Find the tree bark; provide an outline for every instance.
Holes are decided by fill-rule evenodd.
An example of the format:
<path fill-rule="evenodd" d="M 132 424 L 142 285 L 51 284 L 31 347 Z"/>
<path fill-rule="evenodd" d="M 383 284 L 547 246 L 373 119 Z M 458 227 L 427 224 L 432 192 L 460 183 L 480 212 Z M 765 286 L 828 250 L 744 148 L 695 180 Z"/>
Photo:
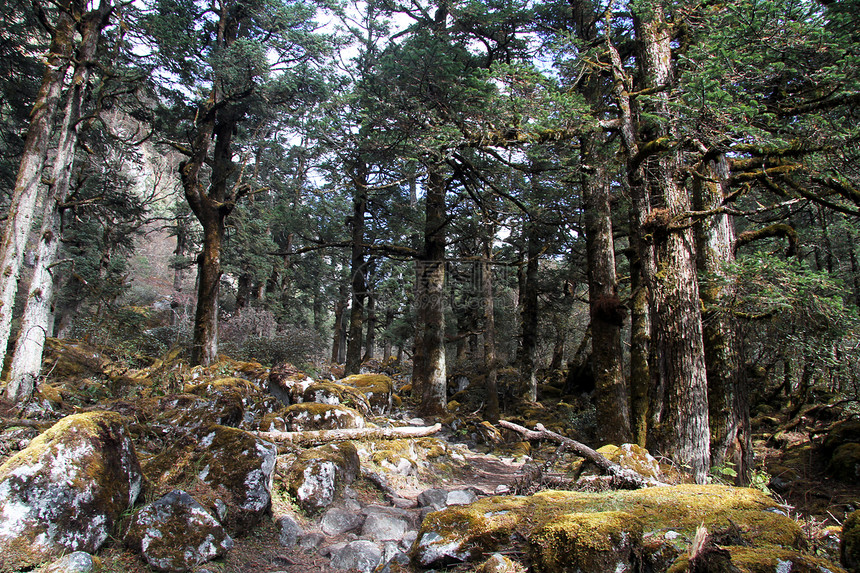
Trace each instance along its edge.
<path fill-rule="evenodd" d="M 581 137 L 582 171 L 582 187 L 583 191 L 589 301 L 592 336 L 592 357 L 595 380 L 595 393 L 597 413 L 601 421 L 598 430 L 602 441 L 618 444 L 629 442 L 632 435 L 630 425 L 630 398 L 623 372 L 622 359 L 621 331 L 626 311 L 618 295 L 611 217 L 609 184 L 602 157 L 598 157 L 598 143 L 596 134 L 588 134 Z"/>
<path fill-rule="evenodd" d="M 486 370 L 486 379 L 485 383 L 486 401 L 484 416 L 487 421 L 494 424 L 498 422 L 499 416 L 499 400 L 497 383 L 498 373 L 498 364 L 496 354 L 496 334 L 492 266 L 492 242 L 494 238 L 494 233 L 491 225 L 484 223 L 488 230 L 483 238 L 483 255 L 481 269 L 484 318 L 484 358 Z"/>
<path fill-rule="evenodd" d="M 375 339 L 376 335 L 376 324 L 377 320 L 375 310 L 376 299 L 372 293 L 368 293 L 366 307 L 367 312 L 366 321 L 366 333 L 365 352 L 361 361 L 373 360 L 375 357 L 375 352 L 374 348 L 376 343 Z"/>
<path fill-rule="evenodd" d="M 331 361 L 334 363 L 342 363 L 344 358 L 343 345 L 345 338 L 343 319 L 345 311 L 347 307 L 347 288 L 346 284 L 342 284 L 339 293 L 339 297 L 335 304 L 334 315 L 334 327 L 332 348 Z"/>
<path fill-rule="evenodd" d="M 741 364 L 736 322 L 733 313 L 725 305 L 730 303 L 733 293 L 730 281 L 724 280 L 727 265 L 734 261 L 735 228 L 731 215 L 718 214 L 701 221 L 695 227 L 697 246 L 697 263 L 700 274 L 706 278 L 700 291 L 703 308 L 703 338 L 707 372 L 709 419 L 711 438 L 711 456 L 713 465 L 721 465 L 731 457 L 741 483 L 746 483 L 752 462 L 752 448 L 748 400 L 743 395 L 746 391 Z M 724 156 L 720 155 L 715 160 L 708 160 L 698 169 L 703 177 L 696 176 L 693 183 L 694 208 L 698 211 L 710 211 L 722 206 L 726 193 L 725 187 L 729 179 L 728 164 Z"/>
<path fill-rule="evenodd" d="M 651 205 L 644 223 L 645 241 L 651 244 L 655 264 L 645 266 L 652 310 L 652 340 L 657 358 L 653 373 L 662 392 L 658 399 L 663 405 L 653 436 L 656 449 L 667 453 L 691 472 L 697 483 L 705 483 L 710 466 L 710 442 L 708 418 L 707 385 L 693 231 L 688 228 L 672 229 L 673 217 L 690 210 L 690 201 L 685 189 L 677 184 L 681 163 L 678 150 L 670 150 L 644 158 L 635 156 L 630 158 L 631 167 L 635 169 L 637 163 L 647 162 L 643 179 L 650 190 Z M 660 4 L 653 4 L 633 17 L 639 51 L 637 55 L 642 75 L 642 88 L 658 90 L 643 109 L 652 124 L 640 126 L 639 136 L 654 148 L 659 140 L 674 136 L 674 116 L 669 103 L 666 89 L 672 82 L 672 29 Z"/>
<path fill-rule="evenodd" d="M 538 283 L 539 259 L 541 251 L 540 243 L 535 222 L 527 222 L 526 227 L 527 255 L 523 283 L 522 304 L 520 316 L 521 324 L 521 340 L 520 373 L 521 377 L 525 382 L 525 399 L 531 401 L 537 401 L 536 350 L 537 352 L 539 311 L 538 302 Z"/>
<path fill-rule="evenodd" d="M 445 235 L 446 213 L 445 196 L 447 182 L 437 166 L 429 170 L 427 184 L 424 247 L 421 257 L 416 262 L 416 269 L 419 295 L 416 299 L 417 310 L 416 345 L 420 345 L 420 349 L 416 348 L 416 354 L 422 358 L 413 365 L 413 386 L 420 396 L 419 413 L 426 416 L 441 415 L 445 410 L 447 402 L 444 303 L 445 263 L 446 240 Z"/>
<path fill-rule="evenodd" d="M 40 188 L 40 181 L 50 139 L 53 120 L 63 88 L 65 76 L 70 63 L 74 42 L 74 19 L 72 11 L 80 9 L 77 0 L 66 0 L 59 3 L 59 15 L 53 30 L 51 43 L 41 86 L 32 110 L 22 158 L 19 167 L 0 246 L 0 332 L 0 370 L 4 364 L 6 351 L 11 334 L 11 324 L 21 265 L 33 221 L 35 207 Z"/>
<path fill-rule="evenodd" d="M 355 194 L 353 200 L 351 251 L 351 270 L 352 304 L 349 317 L 350 321 L 345 371 L 346 375 L 356 374 L 360 371 L 366 292 L 366 276 L 364 236 L 365 230 L 365 216 L 367 209 L 367 168 L 362 162 L 355 168 L 354 179 Z"/>
<path fill-rule="evenodd" d="M 81 127 L 79 123 L 83 103 L 102 30 L 107 23 L 112 7 L 110 1 L 104 0 L 97 9 L 87 13 L 80 20 L 79 29 L 81 36 L 70 90 L 67 99 L 48 190 L 45 196 L 37 257 L 18 336 L 14 350 L 6 392 L 6 398 L 13 402 L 29 399 L 35 387 L 35 382 L 41 370 L 44 344 L 51 325 L 54 288 L 54 279 L 51 269 L 56 261 L 60 240 L 62 212 L 60 205 L 64 202 L 69 189 Z"/>

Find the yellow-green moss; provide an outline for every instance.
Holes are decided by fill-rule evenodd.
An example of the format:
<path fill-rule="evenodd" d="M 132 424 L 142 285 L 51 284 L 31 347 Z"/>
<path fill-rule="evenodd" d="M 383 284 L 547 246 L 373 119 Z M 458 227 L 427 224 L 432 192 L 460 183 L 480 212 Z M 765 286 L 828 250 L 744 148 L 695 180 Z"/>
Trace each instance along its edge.
<path fill-rule="evenodd" d="M 582 571 L 617 571 L 619 563 L 628 564 L 631 559 L 631 551 L 638 545 L 642 535 L 642 523 L 631 514 L 621 511 L 586 513 L 569 513 L 554 519 L 538 530 L 531 536 L 530 540 L 533 550 L 534 564 L 539 572 L 556 573 Z"/>
<path fill-rule="evenodd" d="M 197 384 L 186 386 L 184 390 L 189 394 L 193 394 L 203 396 L 207 396 L 214 392 L 236 392 L 242 395 L 246 395 L 257 390 L 255 385 L 246 379 L 233 377 L 225 377 Z"/>
<path fill-rule="evenodd" d="M 382 374 L 359 374 L 346 377 L 339 381 L 341 384 L 354 387 L 360 389 L 365 392 L 385 393 L 389 393 L 393 391 L 393 381 L 389 376 Z"/>
<path fill-rule="evenodd" d="M 741 573 L 778 573 L 783 571 L 795 573 L 845 573 L 845 570 L 828 560 L 805 554 L 792 550 L 774 546 L 756 547 L 729 546 L 724 548 L 730 552 L 732 565 Z"/>

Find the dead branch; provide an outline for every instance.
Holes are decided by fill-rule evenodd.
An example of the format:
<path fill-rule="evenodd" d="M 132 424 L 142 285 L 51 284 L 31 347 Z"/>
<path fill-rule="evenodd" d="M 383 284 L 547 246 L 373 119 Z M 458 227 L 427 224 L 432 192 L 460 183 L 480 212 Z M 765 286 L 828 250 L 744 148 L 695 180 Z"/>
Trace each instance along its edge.
<path fill-rule="evenodd" d="M 498 425 L 519 433 L 529 440 L 550 440 L 563 444 L 572 451 L 592 462 L 601 470 L 617 479 L 623 486 L 637 489 L 647 487 L 668 486 L 669 484 L 644 476 L 633 470 L 621 466 L 611 461 L 591 448 L 579 442 L 546 429 L 542 424 L 537 424 L 534 431 L 509 421 L 501 420 Z"/>
<path fill-rule="evenodd" d="M 271 432 L 256 432 L 257 435 L 264 439 L 280 443 L 299 444 L 313 444 L 360 439 L 396 439 L 421 437 L 431 435 L 441 430 L 441 423 L 426 427 L 362 428 L 290 432 L 275 431 Z"/>

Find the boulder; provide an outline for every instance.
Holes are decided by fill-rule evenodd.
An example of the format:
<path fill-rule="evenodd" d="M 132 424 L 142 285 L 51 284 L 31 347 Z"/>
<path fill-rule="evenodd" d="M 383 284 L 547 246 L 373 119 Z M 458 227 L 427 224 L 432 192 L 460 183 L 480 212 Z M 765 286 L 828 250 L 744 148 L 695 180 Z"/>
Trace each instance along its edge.
<path fill-rule="evenodd" d="M 852 573 L 860 573 L 860 511 L 853 511 L 845 520 L 842 527 L 842 531 L 840 547 L 840 555 L 841 561 L 845 568 Z"/>
<path fill-rule="evenodd" d="M 200 504 L 184 491 L 175 490 L 144 507 L 134 514 L 125 537 L 125 544 L 139 553 L 150 566 L 161 571 L 188 571 L 196 566 L 222 556 L 233 547 L 233 541 L 218 521 L 203 508 Z"/>
<path fill-rule="evenodd" d="M 364 521 L 364 517 L 354 512 L 337 508 L 331 508 L 326 511 L 321 520 L 320 525 L 321 530 L 327 535 L 334 536 L 359 528 Z"/>
<path fill-rule="evenodd" d="M 271 394 L 285 405 L 289 405 L 301 401 L 301 397 L 305 389 L 310 385 L 314 384 L 314 380 L 288 363 L 279 365 L 273 368 L 268 377 L 268 389 Z"/>
<path fill-rule="evenodd" d="M 843 482 L 853 484 L 860 482 L 860 443 L 852 442 L 846 442 L 835 448 L 827 468 L 828 473 L 837 479 Z"/>
<path fill-rule="evenodd" d="M 40 573 L 92 573 L 97 567 L 97 560 L 87 552 L 77 551 L 60 558 L 44 568 Z"/>
<path fill-rule="evenodd" d="M 174 447 L 149 460 L 144 467 L 145 474 L 157 491 L 164 492 L 178 483 L 186 484 L 204 506 L 215 515 L 230 532 L 238 533 L 258 523 L 271 505 L 271 484 L 277 453 L 276 446 L 242 430 L 213 424 L 195 436 L 178 441 Z"/>
<path fill-rule="evenodd" d="M 338 383 L 347 386 L 352 387 L 362 392 L 370 406 L 372 412 L 377 415 L 386 415 L 391 411 L 392 405 L 394 386 L 393 380 L 389 376 L 382 374 L 357 374 L 341 379 Z"/>
<path fill-rule="evenodd" d="M 345 406 L 314 403 L 299 403 L 286 408 L 285 416 L 287 424 L 291 431 L 324 430 L 351 428 L 365 428 L 365 420 L 358 411 Z"/>
<path fill-rule="evenodd" d="M 314 512 L 329 506 L 333 502 L 337 488 L 353 482 L 357 477 L 360 467 L 360 462 L 356 448 L 350 441 L 303 450 L 291 467 L 288 473 L 287 489 L 305 511 Z"/>
<path fill-rule="evenodd" d="M 361 535 L 375 541 L 396 541 L 401 539 L 407 531 L 408 525 L 407 521 L 398 517 L 375 512 L 369 514 L 365 520 L 362 528 Z"/>
<path fill-rule="evenodd" d="M 374 571 L 380 563 L 382 559 L 382 551 L 378 545 L 368 540 L 357 540 L 347 544 L 333 555 L 331 563 L 332 567 L 339 569 L 357 570 L 363 573 Z"/>
<path fill-rule="evenodd" d="M 302 394 L 298 402 L 313 402 L 321 404 L 338 405 L 346 406 L 355 410 L 363 415 L 367 415 L 371 410 L 370 404 L 364 393 L 360 390 L 347 385 L 330 382 L 314 383 L 307 387 Z"/>
<path fill-rule="evenodd" d="M 757 490 L 713 485 L 682 485 L 638 490 L 595 493 L 560 491 L 543 491 L 531 496 L 488 497 L 464 506 L 453 506 L 430 514 L 425 518 L 410 554 L 416 565 L 427 567 L 478 560 L 487 553 L 505 549 L 533 554 L 538 572 L 579 571 L 586 573 L 608 571 L 632 571 L 637 559 L 649 571 L 664 571 L 683 554 L 687 554 L 697 527 L 703 523 L 709 532 L 732 531 L 732 535 L 724 535 L 724 542 L 747 548 L 776 548 L 791 551 L 799 550 L 804 542 L 802 531 L 796 522 L 781 513 L 773 500 Z M 572 559 L 570 568 L 558 564 L 565 559 Z"/>
<path fill-rule="evenodd" d="M 123 513 L 133 506 L 141 490 L 142 476 L 136 453 L 121 416 L 108 412 L 90 412 L 66 417 L 33 440 L 28 447 L 6 461 L 0 469 L 0 571 L 28 568 L 75 551 L 95 552 L 108 538 Z"/>
<path fill-rule="evenodd" d="M 279 542 L 282 547 L 292 548 L 297 544 L 298 540 L 304 532 L 302 528 L 295 519 L 290 516 L 286 515 L 281 517 L 277 520 L 277 524 L 279 531 Z"/>
<path fill-rule="evenodd" d="M 526 569 L 522 564 L 518 563 L 503 555 L 497 553 L 492 555 L 485 561 L 478 566 L 474 573 L 525 573 Z"/>

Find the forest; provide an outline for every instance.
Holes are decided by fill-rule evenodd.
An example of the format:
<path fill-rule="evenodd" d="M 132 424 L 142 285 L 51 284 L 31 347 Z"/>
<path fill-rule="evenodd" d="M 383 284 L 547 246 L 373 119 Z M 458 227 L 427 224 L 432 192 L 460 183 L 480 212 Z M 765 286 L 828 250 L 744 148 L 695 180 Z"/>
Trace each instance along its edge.
<path fill-rule="evenodd" d="M 189 365 L 210 366 L 221 355 L 318 372 L 341 364 L 344 377 L 372 364 L 406 364 L 416 411 L 427 419 L 447 413 L 455 378 L 465 376 L 482 389 L 477 415 L 494 424 L 518 401 L 536 402 L 558 378 L 566 394 L 585 395 L 592 444 L 635 443 L 668 457 L 703 484 L 714 467 L 733 467 L 739 484 L 747 483 L 753 464 L 751 411 L 767 402 L 795 417 L 807 404 L 829 404 L 856 413 L 860 394 L 860 271 L 856 244 L 860 239 L 860 4 L 855 0 L 629 0 L 618 2 L 566 0 L 134 0 L 3 0 L 0 4 L 0 201 L 2 208 L 0 348 L 6 348 L 3 397 L 10 405 L 29 403 L 44 377 L 43 354 L 50 339 L 88 340 L 132 362 L 178 350 Z"/>

